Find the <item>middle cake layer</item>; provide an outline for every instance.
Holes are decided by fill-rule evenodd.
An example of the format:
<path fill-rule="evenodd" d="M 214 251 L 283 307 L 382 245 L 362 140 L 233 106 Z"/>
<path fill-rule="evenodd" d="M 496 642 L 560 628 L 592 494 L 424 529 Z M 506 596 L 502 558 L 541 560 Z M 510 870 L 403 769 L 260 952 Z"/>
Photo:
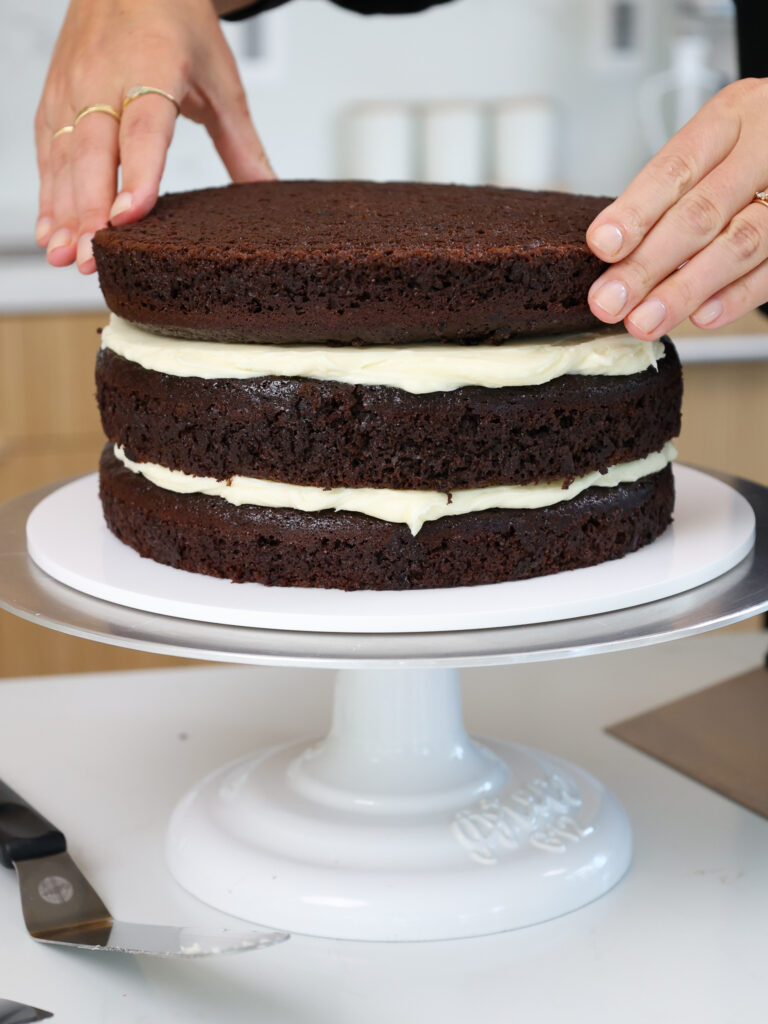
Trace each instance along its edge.
<path fill-rule="evenodd" d="M 224 480 L 236 474 L 317 487 L 382 487 L 444 491 L 572 478 L 655 452 L 679 433 L 682 384 L 679 360 L 672 344 L 665 341 L 665 354 L 656 367 L 624 376 L 564 376 L 535 387 L 468 387 L 417 395 L 395 387 L 361 385 L 293 377 L 206 380 L 150 371 L 108 349 L 100 350 L 97 366 L 97 392 L 105 433 L 133 461 L 159 463 L 169 468 Z"/>

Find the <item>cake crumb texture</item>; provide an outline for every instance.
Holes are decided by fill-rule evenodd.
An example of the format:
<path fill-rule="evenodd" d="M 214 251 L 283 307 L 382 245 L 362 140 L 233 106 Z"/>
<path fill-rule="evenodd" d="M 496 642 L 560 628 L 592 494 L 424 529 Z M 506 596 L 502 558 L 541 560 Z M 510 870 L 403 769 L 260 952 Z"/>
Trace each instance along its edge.
<path fill-rule="evenodd" d="M 682 381 L 679 359 L 671 342 L 666 342 L 666 354 L 656 368 L 620 377 L 568 375 L 535 388 L 520 387 L 484 388 L 475 386 L 417 396 L 392 387 L 354 385 L 297 378 L 257 378 L 249 380 L 206 380 L 171 376 L 147 370 L 108 350 L 100 350 L 97 365 L 97 394 L 105 434 L 134 461 L 156 463 L 194 475 L 223 479 L 238 475 L 318 487 L 375 487 L 445 491 L 572 478 L 649 455 L 679 434 Z"/>
<path fill-rule="evenodd" d="M 671 466 L 633 483 L 611 488 L 590 488 L 573 500 L 538 510 L 492 510 L 428 522 L 414 538 L 407 527 L 351 512 L 309 513 L 249 506 L 236 507 L 217 497 L 168 492 L 125 469 L 107 444 L 101 456 L 100 491 L 107 525 L 116 537 L 146 557 L 174 567 L 240 582 L 355 590 L 396 590 L 479 585 L 532 577 L 595 564 L 624 556 L 657 538 L 671 521 L 674 488 Z"/>
<path fill-rule="evenodd" d="M 428 340 L 494 343 L 523 335 L 606 328 L 589 311 L 586 292 L 605 267 L 587 248 L 584 235 L 593 217 L 611 201 L 607 198 L 497 188 L 400 183 L 298 181 L 250 183 L 164 196 L 146 218 L 128 225 L 100 229 L 93 242 L 102 292 L 111 311 L 156 333 L 223 341 L 260 342 L 335 341 L 348 344 L 385 344 Z"/>

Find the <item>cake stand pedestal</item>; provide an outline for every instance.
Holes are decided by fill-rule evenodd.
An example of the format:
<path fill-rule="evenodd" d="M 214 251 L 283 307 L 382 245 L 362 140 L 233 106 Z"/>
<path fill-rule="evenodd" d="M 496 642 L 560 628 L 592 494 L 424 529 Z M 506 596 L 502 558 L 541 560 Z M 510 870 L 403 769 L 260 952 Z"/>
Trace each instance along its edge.
<path fill-rule="evenodd" d="M 631 859 L 631 833 L 624 811 L 611 793 L 586 772 L 558 758 L 516 746 L 476 742 L 468 737 L 462 722 L 458 670 L 450 669 L 342 670 L 337 676 L 332 728 L 325 739 L 308 747 L 303 742 L 253 755 L 214 773 L 186 797 L 171 820 L 166 851 L 171 872 L 186 889 L 214 906 L 250 920 L 280 920 L 289 931 L 343 938 L 380 940 L 457 938 L 502 931 L 558 916 L 601 896 L 623 876 Z"/>
<path fill-rule="evenodd" d="M 729 571 L 695 589 L 633 608 L 551 623 L 446 632 L 360 634 L 257 629 L 198 622 L 128 608 L 77 592 L 42 573 L 28 557 L 24 529 L 28 514 L 51 487 L 0 507 L 0 604 L 17 614 L 59 630 L 123 646 L 187 656 L 248 663 L 340 667 L 332 728 L 325 740 L 262 751 L 219 770 L 195 787 L 175 810 L 168 832 L 167 851 L 171 874 L 195 896 L 236 916 L 297 932 L 340 938 L 405 940 L 458 938 L 515 928 L 561 915 L 602 895 L 620 879 L 631 859 L 630 828 L 619 802 L 595 778 L 559 758 L 512 745 L 476 742 L 468 737 L 462 725 L 457 667 L 558 659 L 655 643 L 719 627 L 759 613 L 768 607 L 768 489 L 731 478 L 722 478 L 749 501 L 757 520 L 755 548 Z"/>

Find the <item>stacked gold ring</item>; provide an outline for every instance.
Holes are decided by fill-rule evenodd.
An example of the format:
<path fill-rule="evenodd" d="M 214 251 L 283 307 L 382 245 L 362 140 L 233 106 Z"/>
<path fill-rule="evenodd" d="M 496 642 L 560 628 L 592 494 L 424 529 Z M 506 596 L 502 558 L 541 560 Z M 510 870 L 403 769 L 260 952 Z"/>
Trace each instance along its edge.
<path fill-rule="evenodd" d="M 142 85 L 137 85 L 128 89 L 122 103 L 123 112 L 129 104 L 140 97 L 147 95 L 158 95 L 168 100 L 176 107 L 177 115 L 181 112 L 180 104 L 173 95 L 166 91 L 158 88 Z"/>
<path fill-rule="evenodd" d="M 76 115 L 73 122 L 73 127 L 76 127 L 82 119 L 91 114 L 96 113 L 104 113 L 109 115 L 119 122 L 121 119 L 121 114 L 110 105 L 100 103 L 90 105 L 83 108 Z"/>
<path fill-rule="evenodd" d="M 65 125 L 53 133 L 52 139 L 73 132 L 77 124 L 85 117 L 94 113 L 104 113 L 114 118 L 119 124 L 122 114 L 109 104 L 103 104 L 99 103 L 86 106 L 77 113 L 72 124 Z M 176 98 L 168 92 L 156 87 L 137 85 L 127 91 L 122 102 L 123 112 L 131 102 L 145 95 L 158 95 L 170 101 L 175 107 L 178 115 L 181 111 L 180 105 Z"/>
<path fill-rule="evenodd" d="M 77 114 L 71 124 L 63 126 L 53 133 L 52 140 L 64 134 L 68 134 L 73 132 L 77 124 L 85 117 L 94 113 L 104 113 L 114 118 L 119 123 L 121 119 L 121 114 L 110 105 L 106 104 L 94 104 L 82 108 Z"/>
<path fill-rule="evenodd" d="M 752 201 L 760 203 L 768 208 L 768 190 L 764 191 L 760 191 L 755 193 Z"/>

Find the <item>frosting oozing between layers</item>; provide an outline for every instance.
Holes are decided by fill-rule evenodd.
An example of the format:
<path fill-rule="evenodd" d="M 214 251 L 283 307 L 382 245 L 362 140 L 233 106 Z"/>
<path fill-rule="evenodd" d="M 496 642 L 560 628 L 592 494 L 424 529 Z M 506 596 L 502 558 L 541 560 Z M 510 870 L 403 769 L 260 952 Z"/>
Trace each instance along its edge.
<path fill-rule="evenodd" d="M 590 376 L 627 376 L 645 371 L 665 355 L 662 341 L 641 342 L 625 332 L 609 335 L 582 333 L 499 345 L 415 344 L 396 346 L 345 347 L 309 343 L 278 345 L 247 344 L 178 339 L 155 335 L 114 315 L 102 333 L 102 346 L 145 369 L 174 376 L 208 379 L 243 379 L 263 377 L 300 377 L 357 385 L 394 387 L 415 394 L 449 391 L 468 386 L 492 388 L 541 385 L 566 374 Z"/>
<path fill-rule="evenodd" d="M 160 488 L 178 493 L 217 496 L 234 505 L 254 505 L 272 508 L 289 508 L 304 512 L 335 511 L 359 512 L 377 519 L 406 524 L 413 535 L 417 534 L 425 522 L 490 509 L 536 509 L 567 501 L 592 486 L 609 487 L 633 482 L 664 469 L 678 454 L 671 440 L 659 451 L 640 459 L 610 467 L 605 473 L 594 471 L 578 478 L 565 488 L 562 480 L 528 485 L 502 486 L 455 491 L 451 495 L 435 491 L 404 491 L 381 488 L 323 488 L 287 484 L 243 476 L 235 476 L 227 480 L 196 476 L 148 462 L 137 463 L 128 458 L 120 446 L 115 445 L 114 454 L 127 469 L 142 476 Z"/>

